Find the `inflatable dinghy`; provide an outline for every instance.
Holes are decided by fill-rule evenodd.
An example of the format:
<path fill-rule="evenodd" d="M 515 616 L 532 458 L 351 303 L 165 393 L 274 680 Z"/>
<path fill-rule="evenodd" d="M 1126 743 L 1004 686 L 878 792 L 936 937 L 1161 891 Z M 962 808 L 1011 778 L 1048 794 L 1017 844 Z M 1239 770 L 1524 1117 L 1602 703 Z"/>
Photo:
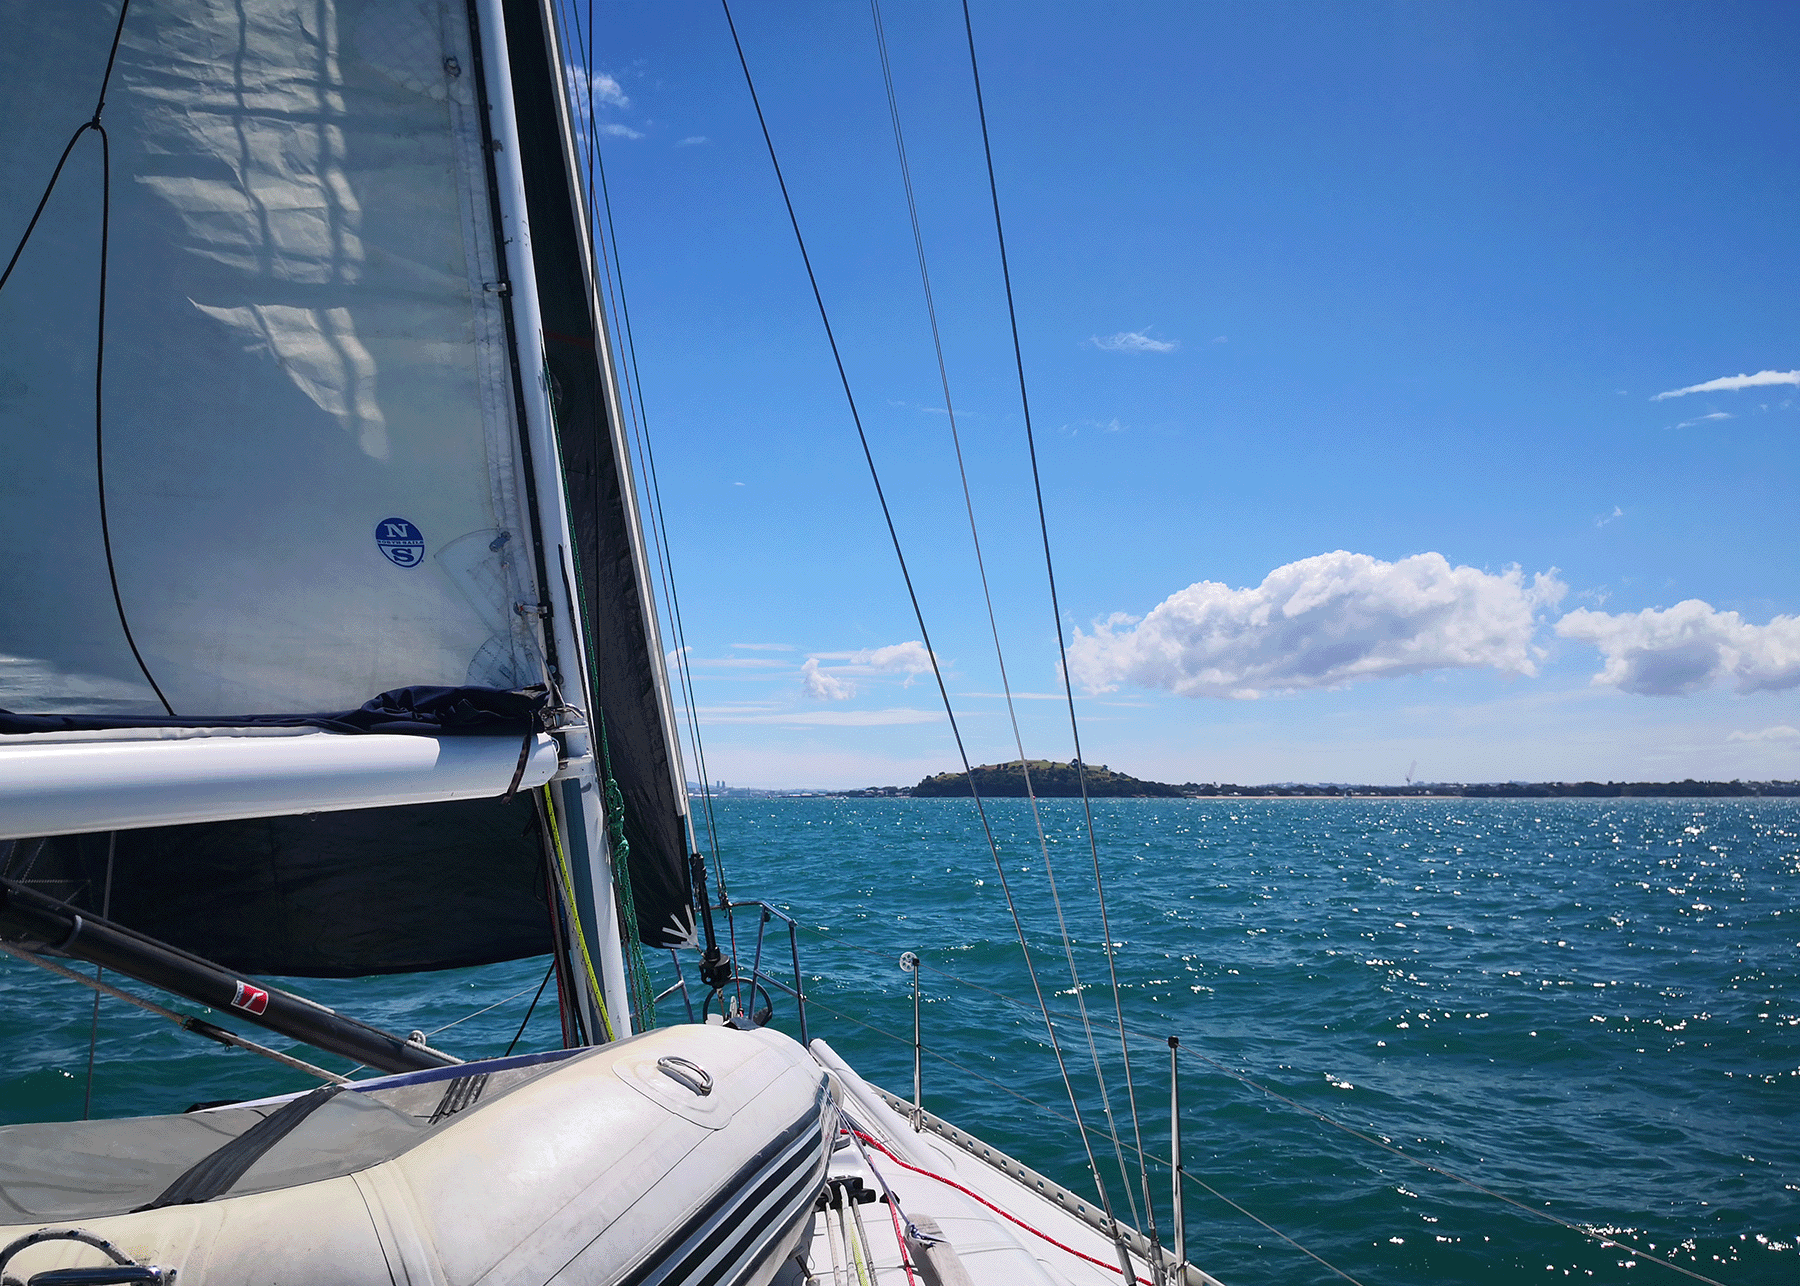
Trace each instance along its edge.
<path fill-rule="evenodd" d="M 298 1096 L 175 1116 L 0 1127 L 0 1278 L 12 1283 L 149 1281 L 464 1286 L 482 1283 L 763 1284 L 791 1256 L 813 1210 L 839 1120 L 825 1071 L 794 1041 L 771 1030 L 679 1025 L 599 1048 L 528 1055 L 326 1087 Z"/>

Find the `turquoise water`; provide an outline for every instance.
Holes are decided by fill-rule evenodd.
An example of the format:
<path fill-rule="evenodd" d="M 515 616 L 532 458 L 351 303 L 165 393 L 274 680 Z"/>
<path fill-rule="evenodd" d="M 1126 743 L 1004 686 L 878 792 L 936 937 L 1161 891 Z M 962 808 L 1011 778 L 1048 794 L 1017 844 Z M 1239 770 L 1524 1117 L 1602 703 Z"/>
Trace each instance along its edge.
<path fill-rule="evenodd" d="M 1800 1281 L 1800 806 L 1793 801 L 1115 800 L 1095 804 L 1124 1009 L 1146 1151 L 1166 1157 L 1170 1034 L 1181 1036 L 1184 1157 L 1190 1173 L 1360 1282 L 1498 1282 L 1534 1278 L 1644 1283 L 1688 1281 L 1416 1166 L 1243 1084 L 1222 1067 L 1493 1190 L 1730 1284 Z M 874 1080 L 902 1093 L 911 1087 L 911 984 L 894 961 L 907 948 L 924 957 L 925 1105 L 1083 1192 L 1094 1186 L 1031 992 L 992 859 L 966 800 L 729 800 L 717 806 L 731 895 L 774 901 L 798 919 L 811 1027 Z M 305 1080 L 240 1052 L 219 1050 L 110 1000 L 102 1008 L 93 1104 L 96 1116 L 178 1110 L 189 1102 L 300 1088 Z M 0 1121 L 80 1115 L 91 1011 L 86 992 L 8 960 L 0 965 Z M 295 989 L 387 1026 L 430 1030 L 494 1001 L 515 998 L 434 1038 L 465 1057 L 501 1052 L 514 1036 L 542 961 L 430 977 L 294 983 Z M 1025 800 L 989 804 L 1002 856 L 1115 1206 L 1127 1210 Z M 1130 1121 L 1079 802 L 1043 803 L 1060 892 L 1120 1129 L 1130 1143 Z M 1341 1279 L 1217 1198 L 1189 1189 L 1189 1255 L 1232 1286 Z M 556 1022 L 548 1005 L 534 1015 L 520 1048 L 553 1044 Z M 1159 1221 L 1168 1229 L 1168 1171 L 1151 1173 Z M 776 1024 L 795 1031 L 793 1003 L 778 997 Z M 667 957 L 651 962 L 661 986 L 673 979 Z M 754 918 L 739 923 L 744 956 L 753 940 Z"/>

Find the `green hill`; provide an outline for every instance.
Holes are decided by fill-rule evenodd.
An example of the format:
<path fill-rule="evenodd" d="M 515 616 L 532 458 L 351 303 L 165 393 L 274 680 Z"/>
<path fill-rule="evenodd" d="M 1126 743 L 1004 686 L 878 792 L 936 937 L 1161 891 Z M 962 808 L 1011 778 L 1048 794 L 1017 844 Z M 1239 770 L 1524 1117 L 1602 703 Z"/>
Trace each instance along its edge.
<path fill-rule="evenodd" d="M 1022 797 L 1027 795 L 1025 766 L 1029 767 L 1032 792 L 1041 797 L 1079 797 L 1082 793 L 1080 776 L 1073 763 L 1033 760 L 978 766 L 972 770 L 975 787 L 983 797 Z M 1181 787 L 1136 779 L 1126 774 L 1114 772 L 1103 765 L 1084 765 L 1088 795 L 1095 797 L 1180 797 L 1185 793 Z M 911 790 L 912 797 L 967 797 L 970 793 L 969 773 L 953 772 L 927 777 Z"/>

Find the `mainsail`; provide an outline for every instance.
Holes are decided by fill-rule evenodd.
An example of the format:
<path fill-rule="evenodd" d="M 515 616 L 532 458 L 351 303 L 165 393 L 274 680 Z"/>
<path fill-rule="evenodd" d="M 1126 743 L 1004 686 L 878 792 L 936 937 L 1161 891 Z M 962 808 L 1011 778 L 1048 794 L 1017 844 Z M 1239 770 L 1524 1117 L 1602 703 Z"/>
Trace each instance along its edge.
<path fill-rule="evenodd" d="M 568 728 L 558 801 L 576 864 L 577 912 L 598 937 L 615 930 L 600 804 L 603 718 L 620 788 L 641 928 L 654 946 L 668 924 L 690 923 L 685 805 L 626 453 L 594 292 L 573 140 L 550 13 L 541 0 L 136 0 L 125 20 L 103 115 L 111 169 L 104 186 L 97 134 L 79 141 L 0 299 L 0 510 L 13 556 L 0 561 L 0 711 L 85 717 L 86 725 L 181 723 L 188 738 L 308 712 L 353 710 L 379 693 L 420 686 L 494 693 L 535 690 Z M 549 950 L 545 856 L 532 806 L 499 776 L 483 799 L 220 819 L 0 846 L 4 871 L 98 907 L 102 848 L 111 858 L 114 918 L 252 972 L 347 974 L 477 963 Z M 10 5 L 1 89 L 0 227 L 21 234 L 72 127 L 93 114 L 119 7 Z M 102 209 L 107 216 L 103 399 L 95 387 Z M 8 742 L 97 738 L 12 725 Z"/>

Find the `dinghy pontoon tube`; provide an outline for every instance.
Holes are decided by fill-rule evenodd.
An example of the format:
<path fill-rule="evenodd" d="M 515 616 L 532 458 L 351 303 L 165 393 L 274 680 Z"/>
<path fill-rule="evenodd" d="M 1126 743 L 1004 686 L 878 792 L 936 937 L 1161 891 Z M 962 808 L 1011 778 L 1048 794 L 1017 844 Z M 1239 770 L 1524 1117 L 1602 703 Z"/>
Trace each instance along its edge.
<path fill-rule="evenodd" d="M 839 1122 L 827 1074 L 797 1043 L 769 1029 L 684 1026 L 662 1029 L 597 1049 L 535 1054 L 388 1077 L 311 1095 L 170 1116 L 0 1127 L 0 1251 L 47 1228 L 77 1228 L 109 1241 L 137 1263 L 175 1269 L 182 1286 L 259 1281 L 438 1284 L 588 1282 L 641 1286 L 681 1283 L 762 1286 L 794 1251 L 810 1215 Z M 22 1282 L 49 1270 L 106 1263 L 104 1252 L 78 1241 L 49 1240 L 23 1246 L 0 1271 Z"/>

